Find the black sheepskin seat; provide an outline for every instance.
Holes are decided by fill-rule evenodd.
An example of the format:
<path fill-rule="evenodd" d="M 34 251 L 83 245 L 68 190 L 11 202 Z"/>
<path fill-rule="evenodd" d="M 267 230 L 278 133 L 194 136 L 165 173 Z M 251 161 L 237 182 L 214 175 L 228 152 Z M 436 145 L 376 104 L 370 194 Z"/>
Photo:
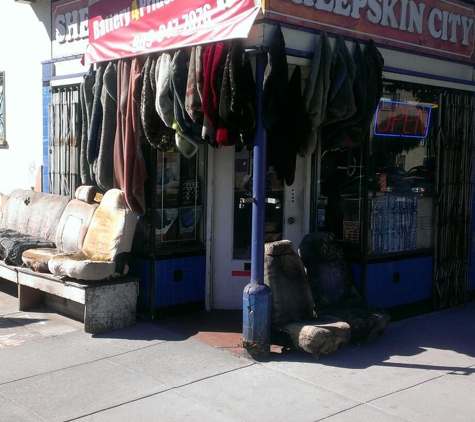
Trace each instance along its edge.
<path fill-rule="evenodd" d="M 286 240 L 265 243 L 264 274 L 264 281 L 272 290 L 272 303 L 271 322 L 274 335 L 282 342 L 290 336 L 291 342 L 298 348 L 318 357 L 322 354 L 327 354 L 347 344 L 350 339 L 350 326 L 338 318 L 331 316 L 315 315 L 314 310 L 314 305 L 306 273 L 301 259 L 293 249 L 292 241 Z"/>
<path fill-rule="evenodd" d="M 299 254 L 307 271 L 310 287 L 314 301 L 316 313 L 334 316 L 348 323 L 351 328 L 351 342 L 363 342 L 372 340 L 382 334 L 386 328 L 390 319 L 388 313 L 382 308 L 366 304 L 361 296 L 353 285 L 351 273 L 346 262 L 343 250 L 335 240 L 334 234 L 329 232 L 309 233 L 303 239 L 299 247 Z"/>

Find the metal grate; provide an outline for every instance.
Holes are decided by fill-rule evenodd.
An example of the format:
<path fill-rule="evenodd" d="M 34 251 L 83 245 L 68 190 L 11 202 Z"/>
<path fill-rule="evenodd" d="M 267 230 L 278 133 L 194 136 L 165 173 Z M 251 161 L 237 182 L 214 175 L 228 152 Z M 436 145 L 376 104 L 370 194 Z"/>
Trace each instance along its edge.
<path fill-rule="evenodd" d="M 79 148 L 80 139 L 79 135 L 80 131 L 79 110 L 79 86 L 72 86 L 70 87 L 55 88 L 52 93 L 52 100 L 49 109 L 50 132 L 49 157 L 49 181 L 50 193 L 72 197 L 79 183 Z"/>
<path fill-rule="evenodd" d="M 442 101 L 442 118 L 438 140 L 439 172 L 439 192 L 436 211 L 437 237 L 435 256 L 435 304 L 437 308 L 443 308 L 463 303 L 467 300 L 469 258 L 471 233 L 471 220 L 473 193 L 474 162 L 475 120 L 475 99 L 469 95 L 455 94 L 445 94 Z"/>

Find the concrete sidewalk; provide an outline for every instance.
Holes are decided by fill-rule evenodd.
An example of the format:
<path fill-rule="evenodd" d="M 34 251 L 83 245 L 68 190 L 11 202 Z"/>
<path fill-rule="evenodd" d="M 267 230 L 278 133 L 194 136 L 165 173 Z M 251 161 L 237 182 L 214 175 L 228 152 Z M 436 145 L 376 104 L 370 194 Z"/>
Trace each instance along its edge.
<path fill-rule="evenodd" d="M 475 385 L 475 309 L 474 304 L 391 324 L 381 339 L 359 346 L 350 346 L 316 360 L 305 352 L 274 350 L 267 362 L 256 362 L 239 356 L 238 345 L 227 350 L 224 344 L 211 345 L 210 336 L 219 341 L 218 330 L 208 336 L 197 331 L 194 335 L 186 335 L 175 323 L 139 321 L 135 326 L 101 335 L 92 336 L 83 332 L 82 324 L 43 309 L 36 312 L 18 312 L 14 284 L 0 281 L 0 421 L 11 422 L 34 421 L 192 421 L 264 421 L 395 422 L 399 421 L 436 422 L 475 421 L 475 401 L 472 396 Z M 239 333 L 231 332 L 229 338 L 237 339 Z"/>

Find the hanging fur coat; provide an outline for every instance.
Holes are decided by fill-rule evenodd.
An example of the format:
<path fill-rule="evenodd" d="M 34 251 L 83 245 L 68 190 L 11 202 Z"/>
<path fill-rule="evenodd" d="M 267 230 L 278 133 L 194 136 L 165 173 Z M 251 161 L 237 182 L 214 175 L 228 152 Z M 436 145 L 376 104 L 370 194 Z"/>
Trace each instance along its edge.
<path fill-rule="evenodd" d="M 311 124 L 305 109 L 305 106 L 301 91 L 301 67 L 296 66 L 289 81 L 287 81 L 288 75 L 288 68 L 286 56 L 284 39 L 280 27 L 278 27 L 268 54 L 268 62 L 264 74 L 262 101 L 263 101 L 263 121 L 268 135 L 268 165 L 274 167 L 277 177 L 289 186 L 293 184 L 295 177 L 297 150 L 299 150 L 301 141 L 311 128 Z"/>
<path fill-rule="evenodd" d="M 277 26 L 271 45 L 267 54 L 268 60 L 264 73 L 263 81 L 262 104 L 262 113 L 263 125 L 267 130 L 271 130 L 274 124 L 280 116 L 281 107 L 285 102 L 287 93 L 288 77 L 288 68 L 285 47 L 285 41 L 280 26 Z"/>
<path fill-rule="evenodd" d="M 252 144 L 255 125 L 256 124 L 254 99 L 255 93 L 255 83 L 252 74 L 252 68 L 250 79 L 248 72 L 248 59 L 243 65 L 242 60 L 243 50 L 241 41 L 234 41 L 230 48 L 226 59 L 221 90 L 219 109 L 220 116 L 227 126 L 224 130 L 228 131 L 227 137 L 230 141 L 230 144 L 236 144 L 236 150 L 243 149 L 245 139 L 247 144 Z"/>
<path fill-rule="evenodd" d="M 374 40 L 370 39 L 365 48 L 364 55 L 364 59 L 366 70 L 366 90 L 365 107 L 363 113 L 363 118 L 356 124 L 351 126 L 348 131 L 348 135 L 354 144 L 361 145 L 370 128 L 373 117 L 383 92 L 383 82 L 382 73 L 384 64 L 384 60 L 380 52 L 374 44 Z"/>
<path fill-rule="evenodd" d="M 307 134 L 300 145 L 298 153 L 302 156 L 308 156 L 312 154 L 316 147 L 320 127 L 325 118 L 330 84 L 330 72 L 332 56 L 332 52 L 329 39 L 325 31 L 321 32 L 310 67 L 310 71 L 305 85 L 303 94 L 306 111 L 308 114 L 312 124 L 312 129 Z"/>
<path fill-rule="evenodd" d="M 185 99 L 185 108 L 192 121 L 202 126 L 203 122 L 202 99 L 203 81 L 202 58 L 202 46 L 195 46 L 197 47 L 192 47 L 187 78 L 187 87 Z"/>
<path fill-rule="evenodd" d="M 101 99 L 103 113 L 102 124 L 102 128 L 97 159 L 96 178 L 97 183 L 100 188 L 105 191 L 113 188 L 113 168 L 114 142 L 116 134 L 117 122 L 117 64 L 111 61 L 107 66 L 104 72 Z"/>
<path fill-rule="evenodd" d="M 224 68 L 227 54 L 227 50 L 225 44 L 221 42 L 217 42 L 207 46 L 203 54 L 203 86 L 202 109 L 205 116 L 203 124 L 202 138 L 208 142 L 212 147 L 218 147 L 217 132 L 221 124 L 219 113 L 219 107 L 221 91 L 221 85 L 223 78 Z M 228 145 L 227 141 L 224 138 L 219 141 L 224 145 Z"/>
<path fill-rule="evenodd" d="M 155 76 L 157 59 L 153 56 L 149 56 L 145 63 L 142 71 L 143 83 L 141 92 L 140 107 L 140 116 L 143 133 L 148 142 L 155 148 L 159 148 L 163 147 L 164 124 L 157 112 L 155 104 L 156 100 L 156 81 Z M 168 149 L 172 146 L 169 144 Z"/>
<path fill-rule="evenodd" d="M 93 91 L 93 100 L 90 123 L 87 147 L 87 160 L 90 165 L 94 166 L 96 162 L 99 149 L 100 136 L 102 129 L 103 110 L 102 105 L 101 98 L 103 82 L 103 74 L 106 66 L 102 63 L 97 66 Z"/>
<path fill-rule="evenodd" d="M 83 185 L 95 185 L 94 179 L 90 176 L 93 174 L 92 169 L 87 159 L 87 149 L 89 128 L 92 111 L 93 97 L 93 88 L 95 80 L 95 72 L 91 65 L 80 87 L 80 100 L 82 119 L 81 141 L 80 152 L 80 171 L 81 181 Z"/>
<path fill-rule="evenodd" d="M 114 148 L 114 185 L 124 192 L 126 202 L 130 209 L 140 215 L 145 215 L 145 197 L 144 184 L 147 177 L 145 162 L 141 151 L 140 138 L 140 121 L 139 112 L 142 81 L 140 58 L 135 57 L 131 60 L 120 60 L 118 64 L 118 91 L 119 105 L 117 109 L 117 129 Z"/>
<path fill-rule="evenodd" d="M 339 36 L 336 43 L 333 53 L 331 69 L 330 84 L 330 88 L 326 110 L 325 120 L 322 124 L 322 144 L 324 150 L 330 150 L 339 148 L 343 146 L 339 140 L 333 138 L 335 131 L 336 124 L 348 119 L 356 113 L 356 108 L 353 87 L 356 76 L 356 65 L 353 58 L 349 52 L 343 37 Z"/>
<path fill-rule="evenodd" d="M 335 129 L 335 137 L 338 143 L 342 143 L 346 146 L 356 146 L 349 136 L 349 134 L 353 128 L 360 128 L 360 122 L 364 119 L 366 110 L 366 101 L 368 84 L 367 77 L 367 66 L 364 54 L 358 41 L 355 42 L 355 60 L 357 71 L 353 89 L 356 107 L 356 111 L 354 115 L 344 121 L 339 127 Z"/>
<path fill-rule="evenodd" d="M 185 103 L 188 71 L 186 65 L 186 60 L 185 53 L 181 50 L 175 51 L 175 53 L 171 63 L 171 91 L 173 98 L 173 103 L 175 119 L 183 133 L 191 132 L 191 126 L 192 120 L 185 108 Z"/>
<path fill-rule="evenodd" d="M 305 137 L 311 129 L 311 123 L 306 112 L 301 91 L 301 70 L 299 66 L 296 66 L 292 74 L 287 87 L 287 93 L 286 98 L 281 108 L 280 116 L 274 123 L 272 127 L 268 132 L 269 147 L 268 150 L 268 158 L 269 164 L 273 166 L 279 179 L 284 181 L 289 187 L 293 184 L 295 177 L 297 153 L 300 148 L 300 143 Z"/>
<path fill-rule="evenodd" d="M 171 62 L 172 58 L 170 54 L 164 52 L 159 58 L 155 67 L 156 89 L 156 101 L 155 105 L 158 114 L 167 127 L 171 128 L 173 127 L 174 117 L 173 98 L 170 91 L 171 75 Z"/>

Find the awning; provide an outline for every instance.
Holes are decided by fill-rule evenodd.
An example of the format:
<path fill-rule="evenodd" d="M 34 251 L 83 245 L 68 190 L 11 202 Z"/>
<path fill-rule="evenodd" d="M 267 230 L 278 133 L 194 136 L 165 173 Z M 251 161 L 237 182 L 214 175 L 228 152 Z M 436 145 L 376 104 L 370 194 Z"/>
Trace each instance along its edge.
<path fill-rule="evenodd" d="M 89 44 L 86 49 L 84 60 L 86 64 L 144 54 L 234 38 L 246 38 L 260 9 L 261 0 L 220 0 L 212 1 L 206 0 L 101 0 L 94 2 L 90 0 L 89 11 Z"/>

